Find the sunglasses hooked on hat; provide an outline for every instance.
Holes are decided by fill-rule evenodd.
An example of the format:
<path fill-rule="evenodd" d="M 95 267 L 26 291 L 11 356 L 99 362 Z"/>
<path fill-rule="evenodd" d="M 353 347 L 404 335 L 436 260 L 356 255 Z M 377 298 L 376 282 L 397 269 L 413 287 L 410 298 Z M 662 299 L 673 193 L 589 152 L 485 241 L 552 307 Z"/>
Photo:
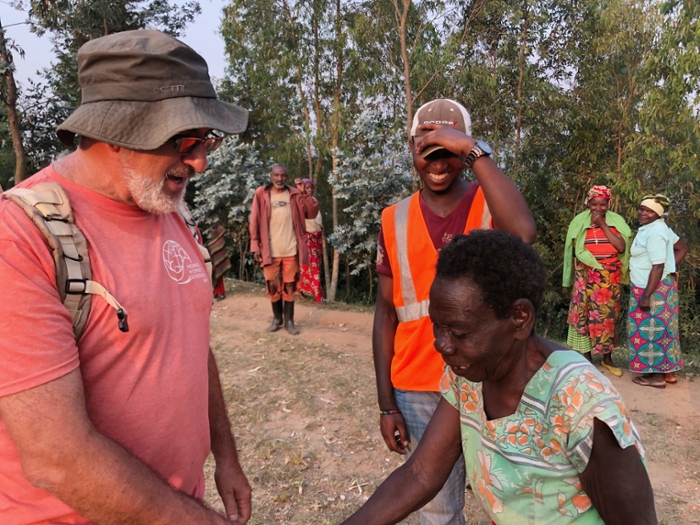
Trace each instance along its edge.
<path fill-rule="evenodd" d="M 238 106 L 219 100 L 209 77 L 207 65 L 203 58 L 187 45 L 172 37 L 155 30 L 138 30 L 117 33 L 89 41 L 81 47 L 78 53 L 78 71 L 82 100 L 76 111 L 57 128 L 57 134 L 62 143 L 72 147 L 76 134 L 102 142 L 135 150 L 153 150 L 174 139 L 177 152 L 183 154 L 192 153 L 203 141 L 206 151 L 212 151 L 220 145 L 224 137 L 216 136 L 203 139 L 179 135 L 192 129 L 211 129 L 227 134 L 242 133 L 247 127 L 248 111 Z"/>

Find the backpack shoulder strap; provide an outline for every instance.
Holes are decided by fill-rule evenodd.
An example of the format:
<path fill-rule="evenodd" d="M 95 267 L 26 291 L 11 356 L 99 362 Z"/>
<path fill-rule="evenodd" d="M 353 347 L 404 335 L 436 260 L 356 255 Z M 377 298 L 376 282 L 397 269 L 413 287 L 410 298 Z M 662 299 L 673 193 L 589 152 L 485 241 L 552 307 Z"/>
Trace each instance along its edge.
<path fill-rule="evenodd" d="M 183 200 L 178 209 L 178 211 L 196 241 L 201 254 L 204 260 L 206 270 L 210 280 L 213 280 L 213 265 L 210 253 L 205 246 L 200 232 L 194 220 L 187 204 Z"/>
<path fill-rule="evenodd" d="M 44 182 L 35 185 L 30 189 L 14 188 L 5 192 L 5 197 L 19 206 L 43 234 L 51 248 L 56 270 L 56 283 L 60 297 L 72 318 L 75 340 L 79 340 L 85 329 L 91 306 L 92 295 L 100 295 L 112 307 L 117 311 L 119 329 L 124 332 L 128 331 L 128 313 L 111 294 L 100 284 L 92 280 L 92 275 L 86 238 L 76 225 L 68 196 L 58 183 Z"/>

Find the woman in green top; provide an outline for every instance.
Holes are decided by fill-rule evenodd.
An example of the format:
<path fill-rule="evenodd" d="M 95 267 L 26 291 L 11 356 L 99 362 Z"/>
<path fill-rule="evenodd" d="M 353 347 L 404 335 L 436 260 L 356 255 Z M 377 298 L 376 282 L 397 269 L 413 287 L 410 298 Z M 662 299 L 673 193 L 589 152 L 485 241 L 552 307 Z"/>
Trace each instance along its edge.
<path fill-rule="evenodd" d="M 569 326 L 567 344 L 584 355 L 591 362 L 593 354 L 603 354 L 602 366 L 619 378 L 623 372 L 612 362 L 612 353 L 617 343 L 617 322 L 620 310 L 621 294 L 621 283 L 628 283 L 628 268 L 630 229 L 621 216 L 608 210 L 612 192 L 605 186 L 594 186 L 589 192 L 585 202 L 588 208 L 573 219 L 567 232 L 564 257 L 563 286 L 574 286 L 567 321 Z"/>
<path fill-rule="evenodd" d="M 476 230 L 465 236 L 459 235 L 441 251 L 430 295 L 429 311 L 436 340 L 434 345 L 447 364 L 441 384 L 442 398 L 418 446 L 407 462 L 390 475 L 361 509 L 344 523 L 348 525 L 379 525 L 396 523 L 432 499 L 446 479 L 461 451 L 473 491 L 495 525 L 530 523 L 556 525 L 657 524 L 652 489 L 644 464 L 642 446 L 623 401 L 608 379 L 581 355 L 536 335 L 534 330 L 545 287 L 545 266 L 532 248 L 504 230 Z"/>

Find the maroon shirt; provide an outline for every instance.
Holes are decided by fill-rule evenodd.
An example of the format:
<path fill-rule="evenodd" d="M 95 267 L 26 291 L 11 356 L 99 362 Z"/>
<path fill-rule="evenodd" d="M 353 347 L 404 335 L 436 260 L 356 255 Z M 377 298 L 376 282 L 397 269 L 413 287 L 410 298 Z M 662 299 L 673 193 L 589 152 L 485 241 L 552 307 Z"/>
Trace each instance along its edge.
<path fill-rule="evenodd" d="M 438 252 L 458 234 L 463 234 L 474 197 L 480 185 L 472 182 L 467 191 L 455 209 L 445 217 L 440 217 L 431 210 L 419 192 L 419 202 L 422 215 L 434 246 Z M 380 230 L 378 237 L 378 248 L 376 269 L 377 273 L 391 277 L 393 276 L 389 262 L 382 230 Z"/>

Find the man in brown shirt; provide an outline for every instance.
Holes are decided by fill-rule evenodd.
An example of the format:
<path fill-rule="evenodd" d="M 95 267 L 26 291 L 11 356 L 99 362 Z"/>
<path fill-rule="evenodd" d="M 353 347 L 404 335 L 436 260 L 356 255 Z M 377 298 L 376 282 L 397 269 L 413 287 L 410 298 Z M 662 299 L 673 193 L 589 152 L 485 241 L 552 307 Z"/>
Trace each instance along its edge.
<path fill-rule="evenodd" d="M 272 303 L 273 321 L 266 331 L 275 332 L 283 325 L 290 334 L 295 335 L 299 333 L 294 324 L 294 293 L 299 275 L 300 265 L 308 263 L 307 237 L 304 219 L 313 218 L 318 214 L 318 202 L 310 195 L 306 195 L 286 184 L 288 174 L 285 166 L 276 164 L 270 173 L 271 183 L 257 189 L 253 199 L 250 220 L 251 250 L 256 261 L 262 266 L 266 283 L 266 292 Z"/>

